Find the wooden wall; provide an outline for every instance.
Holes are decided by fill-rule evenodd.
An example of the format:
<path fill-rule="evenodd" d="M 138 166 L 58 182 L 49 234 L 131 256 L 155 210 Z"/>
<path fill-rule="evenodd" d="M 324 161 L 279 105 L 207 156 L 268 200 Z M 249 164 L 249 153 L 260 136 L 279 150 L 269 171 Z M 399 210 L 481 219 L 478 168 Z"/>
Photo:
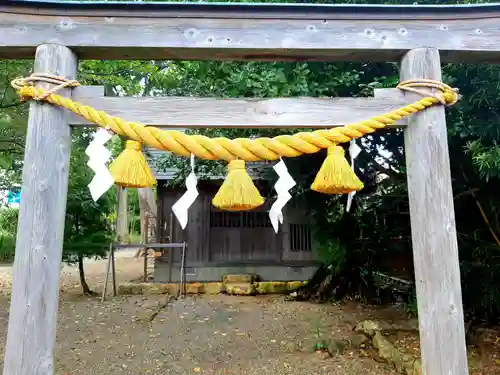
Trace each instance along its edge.
<path fill-rule="evenodd" d="M 184 232 L 171 212 L 171 208 L 184 192 L 183 190 L 159 186 L 158 191 L 158 241 L 163 242 L 170 242 L 170 232 L 174 243 L 187 242 L 186 262 L 187 266 L 194 265 L 199 266 L 203 264 L 260 263 L 272 263 L 277 264 L 289 261 L 313 261 L 314 240 L 311 231 L 311 223 L 307 223 L 307 216 L 305 210 L 291 204 L 284 213 L 284 223 L 276 235 L 267 216 L 272 200 L 254 211 L 238 212 L 219 211 L 210 203 L 215 191 L 211 189 L 199 188 L 200 195 L 190 208 L 188 224 Z M 174 251 L 173 263 L 179 263 L 181 259 L 180 251 Z M 164 262 L 166 257 L 159 257 L 158 262 Z"/>
<path fill-rule="evenodd" d="M 212 206 L 210 210 L 210 257 L 209 261 L 249 261 L 262 260 L 280 262 L 283 251 L 283 239 L 282 232 L 276 234 L 273 229 L 269 220 L 267 212 L 269 207 L 267 203 L 263 206 L 253 211 L 239 212 L 227 212 L 218 210 Z"/>
<path fill-rule="evenodd" d="M 211 198 L 208 194 L 201 192 L 197 199 L 190 208 L 188 226 L 183 231 L 175 217 L 172 213 L 172 206 L 182 195 L 184 191 L 158 187 L 158 241 L 162 243 L 169 243 L 167 242 L 180 243 L 185 242 L 189 245 L 186 254 L 186 263 L 201 262 L 209 261 L 210 231 L 209 221 L 210 217 L 207 213 L 211 205 Z M 173 263 L 181 262 L 181 255 L 180 251 L 173 251 Z M 172 233 L 172 238 L 169 237 Z"/>

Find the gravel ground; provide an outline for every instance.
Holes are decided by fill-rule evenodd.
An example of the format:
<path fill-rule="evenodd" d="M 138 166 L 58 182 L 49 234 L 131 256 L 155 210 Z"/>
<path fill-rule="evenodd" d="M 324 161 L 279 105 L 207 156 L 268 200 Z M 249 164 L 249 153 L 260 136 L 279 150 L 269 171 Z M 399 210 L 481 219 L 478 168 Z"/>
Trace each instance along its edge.
<path fill-rule="evenodd" d="M 318 334 L 323 338 L 342 337 L 350 333 L 350 324 L 342 321 L 341 307 L 326 308 L 309 304 L 288 303 L 276 298 L 230 297 L 218 296 L 191 298 L 173 301 L 158 313 L 151 322 L 151 317 L 168 299 L 160 297 L 138 297 L 116 298 L 102 304 L 98 299 L 64 301 L 61 306 L 57 354 L 57 375 L 117 374 L 129 375 L 146 374 L 169 374 L 176 375 L 197 373 L 208 374 L 274 375 L 279 374 L 315 375 L 328 374 L 391 374 L 387 367 L 351 352 L 325 359 L 312 351 Z"/>
<path fill-rule="evenodd" d="M 153 375 L 214 374 L 261 375 L 356 375 L 360 374 L 383 375 L 396 374 L 389 366 L 373 359 L 369 350 L 348 350 L 330 357 L 314 353 L 314 344 L 322 340 L 349 338 L 356 322 L 365 319 L 399 320 L 402 316 L 393 308 L 372 308 L 353 303 L 334 306 L 292 302 L 285 302 L 282 297 L 269 297 L 202 296 L 170 301 L 166 296 L 148 296 L 110 297 L 102 304 L 98 296 L 81 296 L 76 267 L 63 266 L 61 280 L 61 295 L 56 353 L 56 375 L 128 375 L 149 374 Z M 134 258 L 135 250 L 117 253 L 117 282 L 141 279 L 142 259 Z M 106 262 L 88 260 L 85 265 L 89 286 L 97 291 L 102 290 Z M 7 328 L 9 297 L 0 295 L 0 361 L 2 360 Z M 470 374 L 498 374 L 498 347 L 486 361 L 490 365 Z M 0 266 L 0 290 L 7 291 L 11 284 L 11 266 Z M 404 336 L 405 346 L 418 352 L 418 342 L 415 337 Z"/>
<path fill-rule="evenodd" d="M 353 375 L 369 373 L 373 375 L 394 374 L 387 366 L 364 357 L 357 351 L 326 358 L 313 352 L 314 343 L 322 339 L 349 337 L 354 319 L 352 312 L 344 312 L 345 307 L 284 302 L 280 297 L 242 297 L 214 296 L 192 297 L 170 302 L 163 308 L 168 300 L 165 296 L 150 296 L 110 297 L 102 304 L 98 296 L 84 297 L 79 294 L 78 275 L 76 268 L 64 266 L 61 278 L 61 296 L 56 353 L 56 375 L 107 375 L 170 374 L 175 375 L 199 373 L 204 374 L 273 375 L 286 374 L 307 375 L 338 374 Z M 119 282 L 141 278 L 142 260 L 133 257 L 134 251 L 117 253 L 117 274 Z M 87 261 L 85 267 L 89 284 L 96 291 L 101 291 L 104 278 L 105 261 Z M 0 358 L 2 358 L 7 328 L 9 301 L 8 296 L 0 296 Z M 4 291 L 10 288 L 11 267 L 0 266 L 0 285 Z"/>

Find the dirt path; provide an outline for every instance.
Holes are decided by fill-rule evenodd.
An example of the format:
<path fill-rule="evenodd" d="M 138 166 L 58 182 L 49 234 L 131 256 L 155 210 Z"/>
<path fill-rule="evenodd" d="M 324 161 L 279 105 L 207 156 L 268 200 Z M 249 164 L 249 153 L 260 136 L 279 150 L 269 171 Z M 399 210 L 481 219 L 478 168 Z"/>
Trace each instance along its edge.
<path fill-rule="evenodd" d="M 133 280 L 139 280 L 143 274 L 143 258 L 135 258 L 136 250 L 125 250 L 116 252 L 116 271 L 118 283 Z M 101 291 L 104 283 L 105 274 L 107 263 L 105 259 L 94 260 L 92 259 L 85 259 L 84 266 L 87 281 L 91 289 L 95 291 Z M 78 269 L 76 265 L 69 265 L 63 264 L 61 272 L 61 292 L 78 293 L 81 289 L 79 279 Z M 12 284 L 12 265 L 1 264 L 0 267 L 0 290 L 6 292 L 10 291 Z"/>
<path fill-rule="evenodd" d="M 173 302 L 159 313 L 153 321 L 149 320 L 158 305 L 165 303 L 165 297 L 117 297 L 102 303 L 96 298 L 80 298 L 70 295 L 62 299 L 59 315 L 58 337 L 56 353 L 57 363 L 57 375 L 108 375 L 167 374 L 178 375 L 198 373 L 207 374 L 275 375 L 283 374 L 300 375 L 344 374 L 357 375 L 368 373 L 374 375 L 393 374 L 388 367 L 362 357 L 356 352 L 349 352 L 329 358 L 323 358 L 312 351 L 317 338 L 342 337 L 350 333 L 350 323 L 344 320 L 341 307 L 334 313 L 332 309 L 310 304 L 287 303 L 275 298 L 231 297 L 218 296 L 186 299 Z M 0 307 L 0 320 L 6 323 L 8 311 L 6 298 Z M 6 324 L 0 324 L 0 335 L 2 348 L 6 332 Z"/>
<path fill-rule="evenodd" d="M 325 359 L 313 352 L 313 348 L 318 339 L 349 336 L 352 322 L 345 319 L 340 307 L 335 313 L 332 306 L 286 303 L 280 298 L 205 296 L 173 301 L 150 322 L 151 315 L 167 301 L 165 296 L 140 297 L 136 296 L 110 298 L 102 304 L 98 297 L 84 297 L 79 295 L 78 272 L 75 267 L 64 266 L 61 279 L 61 298 L 56 355 L 58 375 L 108 375 L 167 374 L 178 375 L 198 373 L 205 374 L 276 375 L 282 374 L 301 375 L 341 374 L 352 375 L 369 373 L 374 375 L 393 374 L 387 367 L 352 352 Z M 117 253 L 117 275 L 119 282 L 142 277 L 142 259 L 134 258 L 135 251 Z M 106 261 L 86 261 L 85 266 L 88 282 L 93 290 L 102 290 Z M 9 301 L 6 295 L 0 298 L 0 345 L 0 356 L 3 357 L 3 348 L 6 335 Z M 11 283 L 11 267 L 0 267 L 0 284 L 7 290 Z"/>
<path fill-rule="evenodd" d="M 394 316 L 394 309 L 377 309 L 350 303 L 337 306 L 286 302 L 280 297 L 244 297 L 212 296 L 194 297 L 168 302 L 167 296 L 148 296 L 110 297 L 102 304 L 99 297 L 81 297 L 77 268 L 65 266 L 62 270 L 60 311 L 58 317 L 58 331 L 56 353 L 56 375 L 182 375 L 186 374 L 287 375 L 388 375 L 396 373 L 389 366 L 375 361 L 362 350 L 347 350 L 327 358 L 314 352 L 313 347 L 318 341 L 347 338 L 351 335 L 353 326 L 360 320 Z M 119 282 L 139 279 L 142 275 L 143 260 L 134 258 L 135 251 L 117 253 L 117 274 Z M 88 283 L 93 290 L 102 290 L 106 261 L 98 260 L 85 262 Z M 0 357 L 2 359 L 7 327 L 9 300 L 8 296 L 0 296 Z M 11 268 L 0 266 L 0 284 L 6 289 L 11 281 Z"/>

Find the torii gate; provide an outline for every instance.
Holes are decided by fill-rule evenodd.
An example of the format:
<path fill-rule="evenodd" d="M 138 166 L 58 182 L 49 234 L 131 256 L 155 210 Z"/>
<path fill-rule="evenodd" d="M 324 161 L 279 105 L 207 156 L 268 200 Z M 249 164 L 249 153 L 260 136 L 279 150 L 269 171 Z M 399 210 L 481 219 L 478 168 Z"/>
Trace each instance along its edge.
<path fill-rule="evenodd" d="M 387 6 L 259 4 L 141 3 L 81 3 L 66 4 L 44 1 L 17 1 L 0 7 L 0 58 L 17 59 L 35 57 L 35 72 L 54 74 L 75 79 L 78 59 L 155 59 L 333 61 L 401 61 L 401 80 L 425 78 L 441 81 L 440 52 L 444 61 L 463 62 L 500 62 L 500 4 L 449 6 Z M 60 270 L 71 139 L 71 126 L 89 125 L 55 106 L 32 101 L 30 109 L 23 176 L 23 198 L 21 202 L 13 286 L 3 375 L 53 375 Z M 444 108 L 439 105 L 412 116 L 405 124 L 405 147 L 423 366 L 426 375 L 463 375 L 468 374 L 457 245 Z M 362 120 L 391 108 L 414 101 L 416 96 L 393 89 L 379 91 L 373 99 L 291 99 L 250 101 L 230 99 L 231 105 L 220 100 L 184 98 L 103 98 L 100 88 L 83 88 L 64 90 L 62 94 L 117 115 L 149 125 L 184 127 L 216 126 L 221 127 L 330 127 Z M 216 109 L 231 107 L 231 115 L 226 116 Z M 184 110 L 195 106 L 196 112 Z M 148 107 L 147 114 L 139 109 Z"/>

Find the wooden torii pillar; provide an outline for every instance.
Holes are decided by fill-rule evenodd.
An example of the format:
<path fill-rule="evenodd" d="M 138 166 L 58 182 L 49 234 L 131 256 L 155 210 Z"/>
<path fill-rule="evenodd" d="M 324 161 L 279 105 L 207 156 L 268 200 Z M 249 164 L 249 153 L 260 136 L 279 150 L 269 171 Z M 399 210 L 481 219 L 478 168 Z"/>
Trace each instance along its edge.
<path fill-rule="evenodd" d="M 71 147 L 71 129 L 68 122 L 68 113 L 63 109 L 44 103 L 33 101 L 30 106 L 22 180 L 22 198 L 20 204 L 18 229 L 13 276 L 12 294 L 3 372 L 4 375 L 51 375 L 55 374 L 54 363 L 54 353 L 60 285 L 60 275 Z M 76 78 L 77 58 L 67 47 L 53 44 L 47 44 L 37 47 L 34 68 L 35 73 L 47 73 L 71 79 Z M 71 96 L 71 90 L 65 90 L 60 94 Z M 49 84 L 39 83 L 39 87 L 48 88 Z"/>
<path fill-rule="evenodd" d="M 468 373 L 458 251 L 445 114 L 443 106 L 434 106 L 412 116 L 405 131 L 405 149 L 412 238 L 421 348 L 424 374 L 431 375 L 463 375 Z M 432 48 L 417 48 L 406 53 L 401 62 L 401 80 L 406 80 L 423 78 L 441 81 L 442 77 L 439 51 Z"/>

